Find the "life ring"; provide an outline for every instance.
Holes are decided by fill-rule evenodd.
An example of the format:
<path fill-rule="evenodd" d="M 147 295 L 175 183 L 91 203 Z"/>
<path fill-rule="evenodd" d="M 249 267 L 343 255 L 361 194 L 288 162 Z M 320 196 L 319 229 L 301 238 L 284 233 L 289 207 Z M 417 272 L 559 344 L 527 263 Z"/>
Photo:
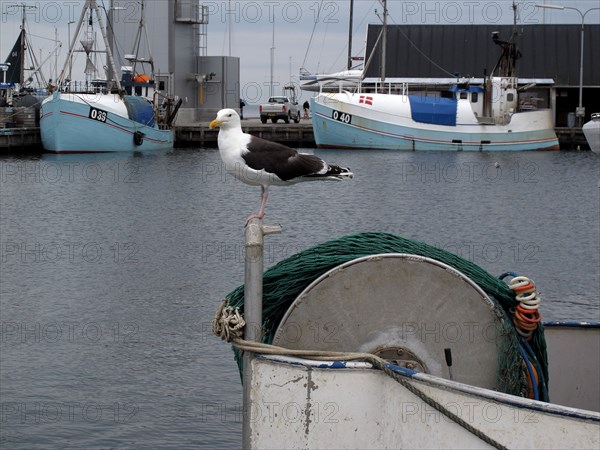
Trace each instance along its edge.
<path fill-rule="evenodd" d="M 137 131 L 133 133 L 133 136 L 134 144 L 138 146 L 142 145 L 144 136 L 145 136 L 144 133 L 140 132 L 141 131 Z"/>

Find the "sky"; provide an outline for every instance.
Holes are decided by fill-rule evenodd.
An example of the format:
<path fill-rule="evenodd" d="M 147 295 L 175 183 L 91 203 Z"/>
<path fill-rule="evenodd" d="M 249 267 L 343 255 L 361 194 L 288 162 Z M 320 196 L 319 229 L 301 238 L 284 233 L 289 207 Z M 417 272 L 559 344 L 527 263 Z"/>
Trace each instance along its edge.
<path fill-rule="evenodd" d="M 271 55 L 273 46 L 274 63 L 273 80 L 275 94 L 279 93 L 282 86 L 290 81 L 297 83 L 300 66 L 312 72 L 325 73 L 337 72 L 346 68 L 350 1 L 312 0 L 283 1 L 279 0 L 239 0 L 203 1 L 209 15 L 207 46 L 207 55 L 228 55 L 240 57 L 241 95 L 250 104 L 260 103 L 269 95 Z M 43 59 L 51 55 L 56 27 L 59 40 L 64 43 L 58 58 L 59 71 L 67 53 L 68 21 L 77 21 L 83 1 L 74 0 L 42 1 L 21 0 L 17 1 L 0 0 L 0 60 L 6 58 L 18 35 L 21 15 L 15 4 L 22 3 L 33 8 L 27 9 L 27 18 L 32 36 L 32 46 L 37 49 L 36 55 Z M 388 0 L 389 24 L 512 24 L 512 0 L 411 1 Z M 549 4 L 573 7 L 583 11 L 600 6 L 598 0 L 539 0 L 535 1 L 518 1 L 518 24 L 563 23 L 581 23 L 581 16 L 574 10 L 537 9 L 536 4 Z M 364 56 L 367 23 L 380 23 L 382 6 L 379 0 L 354 0 L 353 55 Z M 135 0 L 120 0 L 118 4 L 127 8 L 121 13 L 125 15 L 140 2 Z M 600 23 L 600 11 L 593 11 L 586 15 L 585 24 Z M 44 69 L 49 79 L 54 72 L 55 58 L 51 57 Z M 149 28 L 150 40 L 164 38 L 164 31 Z M 98 0 L 99 5 L 110 6 L 110 0 Z"/>

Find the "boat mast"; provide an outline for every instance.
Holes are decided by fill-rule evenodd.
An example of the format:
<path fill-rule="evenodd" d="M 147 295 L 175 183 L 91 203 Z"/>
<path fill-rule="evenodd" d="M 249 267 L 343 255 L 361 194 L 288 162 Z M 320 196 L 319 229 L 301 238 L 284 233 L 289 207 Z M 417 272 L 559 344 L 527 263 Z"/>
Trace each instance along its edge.
<path fill-rule="evenodd" d="M 386 62 L 387 40 L 387 17 L 388 13 L 387 6 L 387 0 L 382 0 L 383 12 L 383 29 L 382 42 L 381 65 L 381 84 L 385 83 L 386 71 Z"/>
<path fill-rule="evenodd" d="M 116 76 L 117 72 L 112 53 L 109 43 L 105 27 L 104 27 L 101 14 L 98 6 L 96 0 L 88 0 L 91 6 L 89 7 L 93 8 L 96 13 L 101 33 L 103 38 L 108 61 L 111 69 L 114 76 L 114 81 L 116 85 L 118 90 L 121 91 L 122 89 L 118 76 Z"/>
<path fill-rule="evenodd" d="M 143 0 L 141 2 L 141 12 L 140 21 L 137 34 L 134 43 L 133 47 L 132 54 L 135 58 L 130 59 L 133 63 L 133 73 L 135 77 L 136 64 L 137 62 L 146 63 L 150 64 L 151 72 L 151 78 L 153 81 L 155 76 L 154 71 L 154 67 L 148 35 L 145 23 L 145 13 L 144 11 L 145 5 Z M 144 38 L 146 47 L 146 51 L 148 52 L 148 59 L 140 58 L 138 56 L 139 54 L 142 36 L 142 32 L 144 34 Z"/>
<path fill-rule="evenodd" d="M 492 32 L 492 38 L 495 44 L 501 47 L 502 51 L 501 55 L 497 63 L 492 72 L 492 76 L 511 77 L 517 77 L 516 66 L 516 61 L 522 56 L 517 46 L 518 31 L 517 30 L 517 6 L 514 0 L 513 1 L 513 12 L 514 16 L 512 33 L 510 39 L 507 41 L 500 40 L 498 32 Z"/>
<path fill-rule="evenodd" d="M 270 86 L 269 95 L 271 98 L 274 94 L 273 88 L 274 82 L 274 65 L 275 43 L 275 11 L 274 13 L 275 8 L 273 8 L 272 27 L 272 45 L 270 51 Z"/>
<path fill-rule="evenodd" d="M 21 23 L 20 46 L 19 53 L 20 51 L 19 76 L 19 82 L 22 87 L 25 82 L 25 54 L 26 46 L 25 48 L 26 36 L 26 9 L 37 9 L 37 6 L 28 6 L 24 4 L 19 5 L 9 5 L 12 6 L 21 7 L 22 18 Z"/>
<path fill-rule="evenodd" d="M 347 65 L 348 70 L 352 70 L 352 47 L 353 25 L 353 16 L 354 4 L 354 0 L 350 0 L 350 10 L 349 27 L 348 50 L 348 67 Z"/>
<path fill-rule="evenodd" d="M 67 71 L 72 55 L 74 51 L 76 42 L 81 30 L 85 17 L 87 11 L 94 12 L 96 15 L 105 46 L 105 51 L 107 55 L 107 61 L 114 77 L 114 81 L 119 91 L 122 91 L 122 87 L 118 78 L 116 68 L 104 25 L 102 19 L 101 13 L 96 0 L 86 0 L 86 2 L 82 9 L 81 15 L 79 20 L 69 48 L 69 52 L 62 70 L 57 83 L 60 86 L 64 80 L 64 77 Z"/>
<path fill-rule="evenodd" d="M 22 21 L 21 25 L 20 48 L 20 56 L 19 79 L 19 83 L 23 86 L 25 80 L 24 76 L 25 62 L 25 32 L 26 34 L 25 27 L 25 10 L 26 6 L 21 4 L 22 10 Z"/>

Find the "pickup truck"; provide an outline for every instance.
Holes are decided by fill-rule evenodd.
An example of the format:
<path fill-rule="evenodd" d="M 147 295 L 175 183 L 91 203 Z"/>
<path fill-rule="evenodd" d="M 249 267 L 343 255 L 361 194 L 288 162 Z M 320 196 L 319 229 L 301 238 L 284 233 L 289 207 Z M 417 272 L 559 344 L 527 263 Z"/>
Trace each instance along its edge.
<path fill-rule="evenodd" d="M 300 120 L 300 110 L 297 102 L 286 96 L 273 96 L 268 99 L 268 103 L 260 105 L 260 119 L 263 124 L 266 123 L 269 117 L 273 123 L 277 123 L 278 119 L 283 119 L 284 123 L 289 123 L 291 118 L 297 124 Z"/>

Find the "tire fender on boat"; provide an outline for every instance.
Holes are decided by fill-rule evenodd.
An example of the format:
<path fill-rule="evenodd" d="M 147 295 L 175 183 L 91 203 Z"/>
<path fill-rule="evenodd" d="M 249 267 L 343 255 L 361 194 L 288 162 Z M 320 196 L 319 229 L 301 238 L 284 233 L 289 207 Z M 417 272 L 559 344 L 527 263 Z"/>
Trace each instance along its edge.
<path fill-rule="evenodd" d="M 133 136 L 134 144 L 138 146 L 141 145 L 142 145 L 145 134 L 139 131 L 137 131 L 133 133 Z"/>

